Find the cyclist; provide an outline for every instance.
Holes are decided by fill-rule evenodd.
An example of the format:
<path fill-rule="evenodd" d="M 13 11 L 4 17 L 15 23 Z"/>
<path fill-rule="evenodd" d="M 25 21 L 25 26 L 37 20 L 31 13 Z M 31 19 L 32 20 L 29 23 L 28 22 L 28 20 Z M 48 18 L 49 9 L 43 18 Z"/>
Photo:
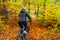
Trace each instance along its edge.
<path fill-rule="evenodd" d="M 19 18 L 18 23 L 20 27 L 20 34 L 25 33 L 26 35 L 28 30 L 29 32 L 29 28 L 27 24 L 27 19 L 26 18 L 27 16 L 29 20 L 31 23 L 31 18 L 25 10 L 26 9 L 22 8 L 20 13 L 19 14 Z M 24 27 L 24 32 L 23 29 L 23 25 Z"/>

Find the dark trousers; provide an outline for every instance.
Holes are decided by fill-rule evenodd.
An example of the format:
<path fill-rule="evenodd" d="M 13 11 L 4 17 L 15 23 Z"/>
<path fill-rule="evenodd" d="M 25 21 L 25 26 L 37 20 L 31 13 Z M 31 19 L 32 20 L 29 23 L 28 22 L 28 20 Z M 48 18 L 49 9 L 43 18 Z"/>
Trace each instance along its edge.
<path fill-rule="evenodd" d="M 23 29 L 23 26 L 25 31 L 29 31 L 29 28 L 26 21 L 18 21 L 18 23 L 21 29 L 22 27 Z"/>

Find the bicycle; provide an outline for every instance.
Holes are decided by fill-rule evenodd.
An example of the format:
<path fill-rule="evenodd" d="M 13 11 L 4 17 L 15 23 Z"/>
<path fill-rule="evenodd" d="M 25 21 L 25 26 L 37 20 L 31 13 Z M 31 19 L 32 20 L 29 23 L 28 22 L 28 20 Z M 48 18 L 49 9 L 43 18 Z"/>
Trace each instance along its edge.
<path fill-rule="evenodd" d="M 22 36 L 20 33 L 21 29 L 20 31 L 20 28 L 17 36 L 17 39 L 15 40 L 20 40 L 18 39 L 22 40 L 26 40 L 29 34 L 29 27 L 27 33 L 28 34 L 23 33 L 25 27 L 23 25 Z"/>

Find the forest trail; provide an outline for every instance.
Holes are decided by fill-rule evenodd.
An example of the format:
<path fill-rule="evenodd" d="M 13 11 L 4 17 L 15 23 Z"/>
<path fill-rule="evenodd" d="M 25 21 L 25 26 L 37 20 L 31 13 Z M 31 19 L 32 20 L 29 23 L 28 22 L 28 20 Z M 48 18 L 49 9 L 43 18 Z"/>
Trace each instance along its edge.
<path fill-rule="evenodd" d="M 53 35 L 49 34 L 51 35 L 47 34 L 47 32 L 49 29 L 45 27 L 39 27 L 34 25 L 35 21 L 34 23 L 34 19 L 33 21 L 30 25 L 29 23 L 30 29 L 29 35 L 30 33 L 30 35 L 28 39 L 26 40 L 60 40 L 60 33 L 57 33 Z M 4 30 L 0 30 L 0 40 L 16 40 L 16 38 L 18 31 L 19 27 L 15 26 L 17 27 L 13 27 L 13 30 L 12 28 Z"/>

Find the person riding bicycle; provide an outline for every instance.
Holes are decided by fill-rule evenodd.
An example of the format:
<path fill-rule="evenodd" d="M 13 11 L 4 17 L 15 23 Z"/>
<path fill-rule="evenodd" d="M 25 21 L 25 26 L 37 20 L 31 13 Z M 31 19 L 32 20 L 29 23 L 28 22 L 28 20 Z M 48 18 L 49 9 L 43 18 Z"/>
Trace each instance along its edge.
<path fill-rule="evenodd" d="M 19 18 L 18 23 L 20 27 L 20 34 L 22 34 L 22 32 L 26 34 L 29 29 L 28 25 L 27 24 L 27 16 L 29 20 L 31 23 L 31 18 L 29 14 L 28 16 L 28 13 L 24 10 L 26 9 L 22 8 L 20 13 L 19 14 Z M 23 32 L 23 28 L 24 26 L 24 30 Z"/>

